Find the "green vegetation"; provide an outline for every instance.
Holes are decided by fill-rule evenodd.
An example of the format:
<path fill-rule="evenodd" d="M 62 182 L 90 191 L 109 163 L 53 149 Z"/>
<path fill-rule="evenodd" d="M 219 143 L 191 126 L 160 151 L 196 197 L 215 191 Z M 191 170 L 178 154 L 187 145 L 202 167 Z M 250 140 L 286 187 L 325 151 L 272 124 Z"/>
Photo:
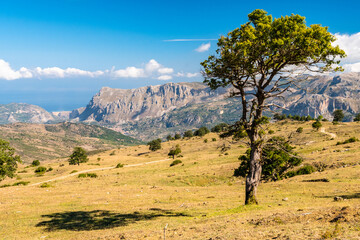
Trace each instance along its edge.
<path fill-rule="evenodd" d="M 268 181 L 277 181 L 282 179 L 286 176 L 286 172 L 290 169 L 301 164 L 303 158 L 299 157 L 293 150 L 295 148 L 291 146 L 288 141 L 281 137 L 272 137 L 266 144 L 263 148 L 261 164 L 263 169 L 261 174 L 261 180 Z M 250 170 L 250 159 L 251 149 L 248 149 L 245 155 L 240 156 L 239 159 L 241 162 L 240 166 L 234 172 L 234 176 L 246 177 Z"/>
<path fill-rule="evenodd" d="M 97 178 L 98 177 L 96 173 L 82 173 L 78 175 L 78 178 Z"/>
<path fill-rule="evenodd" d="M 31 164 L 32 167 L 40 166 L 40 161 L 38 160 L 34 160 Z"/>
<path fill-rule="evenodd" d="M 313 166 L 309 165 L 306 165 L 302 167 L 295 171 L 290 171 L 285 174 L 285 177 L 289 178 L 292 177 L 299 175 L 303 175 L 310 174 L 316 171 L 316 170 Z"/>
<path fill-rule="evenodd" d="M 36 168 L 34 172 L 37 174 L 41 175 L 45 173 L 47 170 L 47 168 L 42 166 L 38 166 L 40 167 Z"/>
<path fill-rule="evenodd" d="M 22 185 L 25 186 L 29 184 L 31 182 L 27 181 L 20 181 L 15 183 L 14 182 L 13 186 L 18 186 Z"/>
<path fill-rule="evenodd" d="M 333 113 L 334 119 L 333 117 L 333 122 L 342 122 L 344 118 L 344 115 L 343 110 L 339 109 L 336 109 Z"/>
<path fill-rule="evenodd" d="M 83 163 L 88 161 L 88 158 L 86 152 L 83 148 L 79 147 L 75 147 L 73 152 L 70 156 L 68 160 L 69 164 L 72 165 L 80 165 L 80 163 Z"/>
<path fill-rule="evenodd" d="M 42 183 L 40 186 L 40 188 L 48 188 L 52 186 L 48 183 Z"/>
<path fill-rule="evenodd" d="M 352 137 L 342 142 L 337 142 L 336 146 L 337 145 L 340 145 L 344 144 L 351 143 L 359 141 L 360 140 L 355 137 Z"/>
<path fill-rule="evenodd" d="M 149 150 L 154 151 L 160 150 L 161 148 L 161 141 L 162 143 L 161 139 L 157 139 L 153 140 L 147 143 L 148 146 L 149 144 Z"/>
<path fill-rule="evenodd" d="M 312 125 L 312 127 L 318 131 L 322 126 L 321 122 L 317 121 L 315 121 Z"/>
<path fill-rule="evenodd" d="M 172 157 L 173 159 L 182 152 L 181 151 L 179 144 L 177 144 L 175 148 L 170 149 L 170 150 L 168 154 L 168 156 Z"/>
<path fill-rule="evenodd" d="M 360 120 L 360 113 L 358 113 L 357 115 L 356 113 L 354 120 L 352 121 L 356 122 L 359 122 Z"/>
<path fill-rule="evenodd" d="M 181 163 L 182 163 L 182 161 L 177 159 L 178 160 L 174 160 L 170 165 L 170 167 L 177 165 Z"/>
<path fill-rule="evenodd" d="M 184 135 L 184 138 L 189 138 L 193 137 L 193 131 L 191 130 L 187 130 L 189 131 L 185 131 L 183 135 Z"/>
<path fill-rule="evenodd" d="M 226 131 L 228 129 L 229 125 L 225 123 L 221 123 L 217 125 L 212 128 L 211 127 L 211 132 L 215 132 L 218 133 Z"/>
<path fill-rule="evenodd" d="M 120 163 L 119 162 L 116 166 L 116 168 L 123 168 L 124 166 L 124 164 Z"/>
<path fill-rule="evenodd" d="M 303 131 L 303 127 L 298 127 L 300 128 L 297 128 L 296 132 L 298 133 L 302 133 Z"/>
<path fill-rule="evenodd" d="M 17 163 L 21 163 L 20 157 L 17 155 L 15 155 L 15 149 L 11 147 L 10 146 L 9 142 L 0 139 L 0 181 L 7 177 L 13 178 L 17 168 Z"/>
<path fill-rule="evenodd" d="M 200 127 L 199 129 L 194 132 L 194 136 L 199 136 L 201 137 L 209 133 L 210 132 L 208 128 L 206 127 Z"/>
<path fill-rule="evenodd" d="M 309 121 L 314 119 L 310 116 L 309 115 L 305 116 L 293 115 L 293 117 L 290 113 L 289 115 L 283 114 L 275 113 L 273 117 L 276 120 L 281 120 L 290 119 L 298 121 Z"/>

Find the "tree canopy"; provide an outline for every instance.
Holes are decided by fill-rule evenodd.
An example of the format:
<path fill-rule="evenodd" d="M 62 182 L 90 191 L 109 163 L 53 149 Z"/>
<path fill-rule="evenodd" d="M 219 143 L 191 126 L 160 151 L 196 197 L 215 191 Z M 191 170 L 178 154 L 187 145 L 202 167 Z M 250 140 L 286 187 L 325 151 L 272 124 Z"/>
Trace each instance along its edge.
<path fill-rule="evenodd" d="M 282 107 L 273 103 L 269 103 L 268 99 L 278 98 L 292 87 L 296 87 L 299 81 L 307 80 L 307 75 L 301 73 L 316 72 L 321 73 L 329 71 L 343 70 L 339 65 L 340 59 L 346 56 L 344 51 L 337 46 L 331 45 L 337 38 L 328 32 L 328 28 L 317 24 L 306 26 L 305 18 L 299 15 L 283 16 L 275 19 L 264 10 L 258 9 L 248 15 L 249 21 L 218 40 L 216 54 L 210 56 L 202 62 L 204 81 L 213 89 L 231 86 L 231 96 L 240 98 L 242 109 L 240 120 L 234 125 L 238 132 L 243 132 L 247 134 L 236 134 L 248 137 L 251 150 L 249 172 L 246 178 L 246 204 L 257 203 L 256 196 L 257 187 L 260 181 L 262 168 L 261 159 L 262 148 L 267 139 L 261 125 L 268 122 L 268 118 L 263 115 L 263 111 L 273 108 Z"/>
<path fill-rule="evenodd" d="M 15 149 L 10 146 L 9 142 L 8 142 L 4 140 L 0 139 L 0 181 L 4 179 L 6 177 L 10 177 L 10 178 L 14 177 L 14 173 L 16 172 L 17 167 L 17 163 L 21 163 L 21 161 L 20 156 L 16 155 L 15 154 Z"/>
<path fill-rule="evenodd" d="M 86 152 L 83 148 L 79 147 L 75 147 L 73 153 L 70 155 L 68 160 L 70 165 L 80 165 L 80 163 L 83 163 L 88 161 L 88 158 Z"/>

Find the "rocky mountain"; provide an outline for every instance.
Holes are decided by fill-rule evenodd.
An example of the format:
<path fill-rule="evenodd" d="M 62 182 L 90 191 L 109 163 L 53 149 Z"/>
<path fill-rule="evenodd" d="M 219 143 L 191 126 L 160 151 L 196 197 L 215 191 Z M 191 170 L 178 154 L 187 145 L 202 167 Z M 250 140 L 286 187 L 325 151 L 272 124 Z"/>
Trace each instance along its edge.
<path fill-rule="evenodd" d="M 42 108 L 38 106 L 29 104 L 21 103 L 9 103 L 11 104 L 0 105 L 0 124 L 14 123 L 18 122 L 33 123 L 44 123 L 50 121 L 54 121 L 55 119 L 53 115 Z"/>

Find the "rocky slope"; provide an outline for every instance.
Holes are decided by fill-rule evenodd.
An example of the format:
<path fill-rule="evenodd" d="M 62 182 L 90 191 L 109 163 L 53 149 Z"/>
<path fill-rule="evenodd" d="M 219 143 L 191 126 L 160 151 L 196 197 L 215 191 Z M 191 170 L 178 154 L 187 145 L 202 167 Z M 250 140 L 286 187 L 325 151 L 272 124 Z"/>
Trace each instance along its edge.
<path fill-rule="evenodd" d="M 14 123 L 18 122 L 33 123 L 44 123 L 50 121 L 54 121 L 55 119 L 53 115 L 42 108 L 38 106 L 29 104 L 21 103 L 11 103 L 4 105 L 0 105 L 0 124 Z"/>

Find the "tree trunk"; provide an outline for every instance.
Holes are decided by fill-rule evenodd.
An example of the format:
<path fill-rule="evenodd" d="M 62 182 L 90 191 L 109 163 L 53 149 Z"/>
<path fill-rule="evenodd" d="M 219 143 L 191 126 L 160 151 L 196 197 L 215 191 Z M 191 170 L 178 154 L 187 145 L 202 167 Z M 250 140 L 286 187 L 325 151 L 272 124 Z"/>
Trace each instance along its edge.
<path fill-rule="evenodd" d="M 256 140 L 251 143 L 250 165 L 250 169 L 249 173 L 246 178 L 246 192 L 245 205 L 256 204 L 258 204 L 256 197 L 257 188 L 260 182 L 261 176 L 262 167 L 260 162 L 261 160 L 261 147 L 257 141 L 256 141 L 258 137 L 255 137 Z"/>

